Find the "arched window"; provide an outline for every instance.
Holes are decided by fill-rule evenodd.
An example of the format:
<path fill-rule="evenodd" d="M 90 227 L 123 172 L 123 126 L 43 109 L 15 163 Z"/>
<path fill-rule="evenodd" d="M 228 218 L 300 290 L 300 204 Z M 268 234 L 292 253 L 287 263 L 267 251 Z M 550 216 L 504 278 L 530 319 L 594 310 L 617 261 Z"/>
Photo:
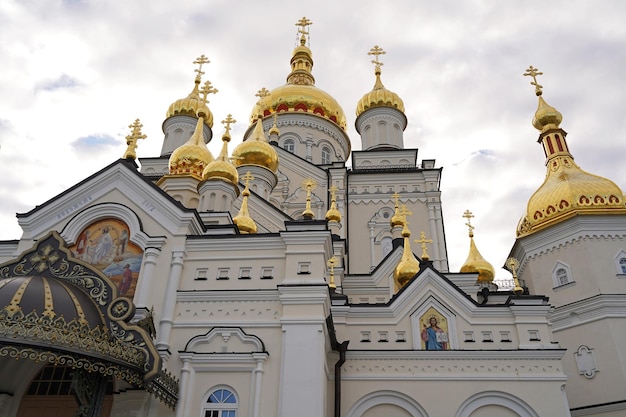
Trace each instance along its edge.
<path fill-rule="evenodd" d="M 295 144 L 294 140 L 290 139 L 288 139 L 284 141 L 283 145 L 283 149 L 284 149 L 289 152 L 294 153 L 295 149 Z"/>
<path fill-rule="evenodd" d="M 321 151 L 321 154 L 322 164 L 330 164 L 331 162 L 331 152 L 329 147 L 325 146 L 324 146 Z"/>
<path fill-rule="evenodd" d="M 574 282 L 571 269 L 568 265 L 560 261 L 558 261 L 554 267 L 552 271 L 553 283 L 554 288 L 560 287 Z"/>
<path fill-rule="evenodd" d="M 238 407 L 236 398 L 234 393 L 227 389 L 222 388 L 214 391 L 210 394 L 203 408 L 203 417 L 236 417 L 236 412 Z"/>

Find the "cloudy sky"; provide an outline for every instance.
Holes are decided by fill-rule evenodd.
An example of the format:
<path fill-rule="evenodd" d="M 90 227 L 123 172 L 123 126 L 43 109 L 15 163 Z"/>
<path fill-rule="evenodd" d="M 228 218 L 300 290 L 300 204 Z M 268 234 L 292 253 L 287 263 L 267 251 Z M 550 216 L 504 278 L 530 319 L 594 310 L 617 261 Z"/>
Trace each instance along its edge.
<path fill-rule="evenodd" d="M 462 214 L 466 209 L 473 211 L 477 245 L 486 259 L 496 266 L 498 279 L 511 277 L 500 269 L 514 242 L 516 225 L 531 194 L 539 187 L 545 175 L 544 156 L 531 122 L 537 103 L 529 78 L 521 75 L 532 64 L 546 74 L 540 79 L 546 100 L 563 114 L 570 149 L 582 169 L 613 179 L 620 187 L 626 188 L 626 144 L 624 140 L 626 79 L 626 2 L 565 0 L 486 1 L 410 0 L 380 1 L 228 1 L 2 0 L 0 10 L 0 240 L 20 238 L 15 212 L 26 212 L 122 156 L 129 123 L 140 117 L 148 138 L 139 144 L 139 157 L 159 156 L 163 136 L 161 128 L 166 109 L 173 100 L 186 96 L 193 85 L 193 60 L 202 53 L 211 58 L 204 75 L 219 91 L 208 104 L 218 122 L 231 112 L 238 121 L 233 130 L 234 143 L 241 139 L 258 90 L 284 84 L 296 38 L 295 22 L 304 15 L 313 21 L 309 42 L 314 54 L 316 85 L 337 98 L 347 115 L 353 150 L 361 148 L 354 126 L 356 101 L 373 86 L 373 69 L 366 52 L 376 43 L 385 49 L 382 83 L 403 98 L 409 123 L 404 135 L 406 147 L 419 147 L 418 159 L 436 159 L 436 165 L 442 168 L 444 218 L 451 269 L 457 272 L 468 254 L 468 237 Z M 220 144 L 214 141 L 209 146 L 214 154 L 219 153 Z M 216 123 L 214 133 L 218 138 L 223 129 Z"/>

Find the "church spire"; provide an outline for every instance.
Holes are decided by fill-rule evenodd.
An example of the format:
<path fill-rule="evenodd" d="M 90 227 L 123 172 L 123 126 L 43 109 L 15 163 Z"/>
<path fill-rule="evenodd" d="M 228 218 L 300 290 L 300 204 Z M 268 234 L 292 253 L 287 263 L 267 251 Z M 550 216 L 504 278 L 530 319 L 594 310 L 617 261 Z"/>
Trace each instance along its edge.
<path fill-rule="evenodd" d="M 233 218 L 233 221 L 237 226 L 241 234 L 257 234 L 257 226 L 254 220 L 250 217 L 248 209 L 248 198 L 250 194 L 249 187 L 249 182 L 254 179 L 254 178 L 249 171 L 241 178 L 245 181 L 245 187 L 242 193 L 243 198 L 241 206 L 238 215 Z"/>
<path fill-rule="evenodd" d="M 420 265 L 412 251 L 410 244 L 410 239 L 411 233 L 408 227 L 409 222 L 406 218 L 407 215 L 413 214 L 403 205 L 400 212 L 404 219 L 403 224 L 402 236 L 404 240 L 403 254 L 401 259 L 394 271 L 394 276 L 395 292 L 396 292 L 403 288 L 420 270 Z"/>
<path fill-rule="evenodd" d="M 298 27 L 299 45 L 294 49 L 290 63 L 291 65 L 291 72 L 287 78 L 287 84 L 298 85 L 315 85 L 315 80 L 312 74 L 313 60 L 311 51 L 307 45 L 309 42 L 309 28 L 313 23 L 305 17 L 302 17 L 296 24 Z"/>
<path fill-rule="evenodd" d="M 471 219 L 475 216 L 467 209 L 462 216 L 467 220 L 466 225 L 469 231 L 470 244 L 470 248 L 468 256 L 460 271 L 464 273 L 471 272 L 479 274 L 477 281 L 480 283 L 488 283 L 492 282 L 495 276 L 495 270 L 492 265 L 483 258 L 476 246 L 474 240 L 474 227 L 471 223 Z"/>

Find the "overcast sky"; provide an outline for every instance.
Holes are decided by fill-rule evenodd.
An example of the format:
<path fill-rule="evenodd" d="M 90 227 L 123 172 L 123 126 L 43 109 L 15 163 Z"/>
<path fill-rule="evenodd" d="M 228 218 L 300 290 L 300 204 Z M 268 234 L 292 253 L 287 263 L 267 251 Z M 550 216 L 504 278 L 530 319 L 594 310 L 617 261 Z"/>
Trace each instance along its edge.
<path fill-rule="evenodd" d="M 284 84 L 296 38 L 296 21 L 304 15 L 311 19 L 310 46 L 314 55 L 316 85 L 336 97 L 347 115 L 353 151 L 360 149 L 360 139 L 353 128 L 356 103 L 374 85 L 373 68 L 367 53 L 375 43 L 388 52 L 383 57 L 382 82 L 403 98 L 409 125 L 404 133 L 405 146 L 419 148 L 418 160 L 436 159 L 436 167 L 443 167 L 442 181 L 444 220 L 451 270 L 457 272 L 466 259 L 469 243 L 462 213 L 467 209 L 474 211 L 475 240 L 483 256 L 496 267 L 498 279 L 511 277 L 501 268 L 514 242 L 516 226 L 529 198 L 545 178 L 544 156 L 531 123 L 537 104 L 530 78 L 521 76 L 530 64 L 539 68 L 546 101 L 564 114 L 562 126 L 568 133 L 567 142 L 578 164 L 587 171 L 610 178 L 622 188 L 626 187 L 624 126 L 626 81 L 626 2 L 561 0 L 489 1 L 402 0 L 390 1 L 226 1 L 2 0 L 0 8 L 0 240 L 17 239 L 22 235 L 14 213 L 25 213 L 122 156 L 129 123 L 140 117 L 147 139 L 139 143 L 139 157 L 159 156 L 163 136 L 161 125 L 170 102 L 187 95 L 193 85 L 193 59 L 204 53 L 211 61 L 204 76 L 220 91 L 211 97 L 209 106 L 215 117 L 214 136 L 219 138 L 223 131 L 219 122 L 230 112 L 239 122 L 233 128 L 233 144 L 240 142 L 260 87 L 271 89 Z M 219 154 L 220 140 L 208 145 L 214 155 Z"/>

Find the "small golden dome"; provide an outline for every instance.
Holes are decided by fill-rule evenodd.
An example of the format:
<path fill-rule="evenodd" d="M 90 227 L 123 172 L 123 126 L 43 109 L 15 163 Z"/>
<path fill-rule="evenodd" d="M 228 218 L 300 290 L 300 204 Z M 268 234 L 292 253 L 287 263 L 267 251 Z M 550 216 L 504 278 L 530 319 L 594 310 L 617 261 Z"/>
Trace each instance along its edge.
<path fill-rule="evenodd" d="M 234 165 L 229 161 L 228 154 L 228 144 L 231 139 L 230 132 L 230 124 L 237 122 L 233 119 L 230 113 L 223 122 L 226 126 L 226 131 L 222 137 L 223 143 L 221 152 L 217 159 L 207 165 L 203 172 L 203 178 L 206 180 L 224 180 L 232 184 L 236 191 L 237 195 L 239 194 L 238 179 L 238 173 Z"/>
<path fill-rule="evenodd" d="M 290 112 L 302 112 L 312 114 L 326 119 L 339 126 L 342 130 L 347 131 L 346 118 L 342 108 L 334 98 L 314 85 L 315 81 L 312 74 L 313 60 L 311 50 L 305 45 L 308 34 L 306 27 L 311 24 L 308 20 L 304 22 L 304 18 L 297 24 L 303 28 L 298 32 L 302 34 L 300 38 L 300 45 L 294 49 L 290 63 L 292 70 L 287 79 L 287 84 L 275 89 L 270 92 L 264 89 L 259 92 L 259 99 L 251 113 L 251 123 L 254 123 L 259 115 L 266 117 L 275 113 Z"/>
<path fill-rule="evenodd" d="M 539 100 L 538 107 L 532 122 L 533 126 L 540 131 L 545 132 L 551 129 L 558 129 L 562 120 L 562 114 L 557 110 L 553 107 L 548 104 L 541 96 L 541 91 L 539 91 Z"/>
<path fill-rule="evenodd" d="M 406 218 L 405 215 L 401 214 L 399 207 L 399 195 L 396 193 L 394 193 L 395 203 L 395 209 L 394 214 L 391 218 L 390 220 L 390 224 L 391 228 L 398 227 L 396 226 L 401 226 L 401 227 L 405 226 L 405 222 Z"/>
<path fill-rule="evenodd" d="M 470 236 L 470 249 L 469 254 L 465 262 L 459 271 L 464 273 L 468 272 L 477 273 L 479 274 L 477 281 L 485 283 L 492 282 L 495 276 L 495 269 L 491 264 L 482 257 L 475 244 L 473 236 Z"/>
<path fill-rule="evenodd" d="M 379 107 L 388 107 L 396 109 L 404 113 L 405 109 L 402 99 L 395 93 L 385 88 L 381 81 L 380 76 L 381 72 L 378 68 L 375 73 L 376 75 L 376 80 L 373 89 L 362 97 L 357 104 L 356 113 L 357 117 L 370 108 Z"/>
<path fill-rule="evenodd" d="M 405 286 L 420 270 L 419 261 L 415 258 L 410 245 L 410 231 L 405 221 L 402 235 L 404 238 L 404 245 L 402 258 L 394 270 L 394 280 L 396 288 L 396 292 Z"/>
<path fill-rule="evenodd" d="M 196 177 L 202 179 L 205 167 L 214 159 L 207 147 L 203 138 L 203 127 L 204 119 L 201 115 L 198 119 L 195 131 L 187 142 L 176 149 L 171 155 L 169 159 L 169 171 L 170 175 L 191 175 Z"/>
<path fill-rule="evenodd" d="M 276 174 L 278 167 L 278 155 L 273 146 L 269 144 L 264 134 L 261 119 L 259 118 L 256 123 L 253 133 L 249 138 L 237 146 L 232 154 L 235 159 L 235 166 L 252 165 L 263 166 Z"/>
<path fill-rule="evenodd" d="M 381 80 L 381 67 L 383 63 L 379 61 L 379 56 L 385 54 L 385 51 L 376 44 L 368 53 L 368 55 L 374 55 L 376 59 L 371 61 L 375 66 L 375 73 L 376 79 L 373 89 L 362 97 L 357 104 L 356 113 L 357 117 L 370 108 L 379 107 L 388 107 L 396 109 L 404 113 L 405 109 L 402 99 L 395 93 L 385 88 Z"/>
<path fill-rule="evenodd" d="M 328 190 L 331 192 L 331 205 L 324 218 L 329 222 L 333 222 L 340 223 L 342 218 L 341 213 L 338 211 L 336 203 L 336 195 L 337 187 L 333 186 Z"/>
<path fill-rule="evenodd" d="M 248 178 L 246 181 L 246 185 L 244 190 L 242 193 L 243 198 L 241 207 L 238 214 L 233 219 L 233 221 L 238 228 L 239 232 L 243 234 L 257 234 L 257 226 L 254 220 L 250 217 L 248 209 L 248 199 L 250 192 L 248 187 L 248 183 L 249 179 L 253 179 L 249 172 L 243 178 Z"/>

